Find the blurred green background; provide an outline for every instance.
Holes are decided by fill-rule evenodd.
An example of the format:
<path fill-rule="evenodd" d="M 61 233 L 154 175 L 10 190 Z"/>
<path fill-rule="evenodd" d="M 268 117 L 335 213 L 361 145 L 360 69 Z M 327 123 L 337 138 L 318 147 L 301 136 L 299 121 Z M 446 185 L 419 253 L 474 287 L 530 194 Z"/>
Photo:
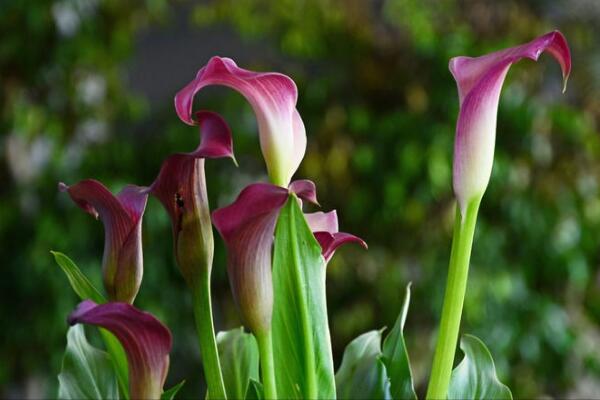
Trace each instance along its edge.
<path fill-rule="evenodd" d="M 212 55 L 230 56 L 247 69 L 283 71 L 299 84 L 299 108 L 308 132 L 308 151 L 297 176 L 316 181 L 323 209 L 338 209 L 342 230 L 358 234 L 370 244 L 369 252 L 350 246 L 339 251 L 328 269 L 328 299 L 336 365 L 346 344 L 359 333 L 394 323 L 407 282 L 413 281 L 413 298 L 405 332 L 419 392 L 424 393 L 445 283 L 454 206 L 451 184 L 452 149 L 458 105 L 455 84 L 447 68 L 450 56 L 475 55 L 524 42 L 550 30 L 560 28 L 571 44 L 574 68 L 566 94 L 562 96 L 560 69 L 547 54 L 538 63 L 523 60 L 510 71 L 500 103 L 495 165 L 491 182 L 483 201 L 475 239 L 462 331 L 479 335 L 494 354 L 501 379 L 511 387 L 515 397 L 594 397 L 600 395 L 600 198 L 599 194 L 600 150 L 600 3 L 594 0 L 552 1 L 315 0 L 166 2 L 162 0 L 131 2 L 90 0 L 34 1 L 0 0 L 0 172 L 1 326 L 0 398 L 54 397 L 65 343 L 66 316 L 78 300 L 48 251 L 65 251 L 100 287 L 100 266 L 103 244 L 103 227 L 76 207 L 66 195 L 57 192 L 57 181 L 71 183 L 93 176 L 117 191 L 126 183 L 150 184 L 167 154 L 194 149 L 198 140 L 197 130 L 181 123 L 174 112 L 173 96 Z M 172 256 L 170 222 L 156 199 L 149 200 L 143 227 L 146 274 L 136 305 L 154 313 L 172 329 L 175 340 L 167 386 L 187 378 L 182 397 L 199 396 L 202 379 L 189 296 Z M 209 88 L 198 97 L 197 105 L 222 113 L 231 124 L 240 169 L 223 160 L 206 162 L 211 206 L 227 205 L 247 182 L 267 179 L 259 150 L 254 114 L 240 95 L 226 88 Z M 223 245 L 218 239 L 213 284 L 217 328 L 227 329 L 240 325 L 227 283 Z"/>

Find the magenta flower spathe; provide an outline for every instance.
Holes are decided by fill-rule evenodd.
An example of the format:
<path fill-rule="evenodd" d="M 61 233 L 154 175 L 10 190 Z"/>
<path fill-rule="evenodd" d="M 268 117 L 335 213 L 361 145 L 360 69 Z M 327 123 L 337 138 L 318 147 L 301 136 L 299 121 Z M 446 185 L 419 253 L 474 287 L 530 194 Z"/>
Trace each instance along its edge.
<path fill-rule="evenodd" d="M 59 190 L 67 192 L 76 204 L 91 215 L 102 220 L 105 232 L 105 238 L 103 260 L 103 281 L 110 301 L 118 301 L 133 303 L 141 283 L 143 272 L 143 261 L 141 235 L 142 216 L 145 209 L 147 198 L 144 188 L 131 185 L 126 186 L 120 193 L 115 196 L 102 184 L 96 180 L 88 179 L 71 186 L 59 182 Z"/>
<path fill-rule="evenodd" d="M 201 268 L 211 270 L 214 248 L 212 228 L 207 193 L 204 165 L 204 158 L 214 158 L 229 157 L 233 159 L 232 140 L 231 133 L 227 124 L 218 114 L 206 111 L 196 113 L 196 120 L 200 128 L 201 136 L 200 144 L 196 150 L 190 153 L 181 153 L 172 155 L 164 161 L 158 176 L 148 190 L 160 200 L 170 216 L 172 223 L 175 256 L 182 273 L 189 285 L 196 287 L 199 283 Z"/>
<path fill-rule="evenodd" d="M 298 93 L 294 81 L 285 75 L 271 72 L 254 72 L 240 68 L 230 58 L 212 57 L 206 65 L 198 71 L 196 78 L 180 91 L 175 98 L 175 105 L 178 115 L 186 123 L 192 125 L 199 123 L 193 117 L 193 100 L 197 92 L 208 85 L 221 85 L 229 87 L 241 93 L 248 101 L 252 107 L 257 119 L 261 149 L 266 163 L 269 175 L 273 183 L 283 187 L 287 186 L 298 167 L 304 155 L 306 147 L 306 135 L 304 125 L 296 107 Z"/>
<path fill-rule="evenodd" d="M 235 301 L 246 326 L 256 334 L 266 332 L 270 329 L 273 305 L 273 292 L 271 263 L 274 232 L 279 212 L 288 199 L 289 195 L 288 189 L 265 183 L 257 183 L 250 185 L 243 189 L 236 200 L 229 206 L 215 210 L 213 214 L 213 222 L 226 244 L 228 257 L 227 266 L 230 283 Z"/>
<path fill-rule="evenodd" d="M 99 305 L 90 300 L 85 300 L 69 315 L 68 320 L 69 325 L 80 323 L 102 327 L 114 334 L 124 348 L 128 360 L 129 372 L 130 395 L 132 399 L 159 399 L 163 391 L 163 386 L 169 369 L 169 355 L 172 344 L 172 340 L 170 332 L 162 323 L 149 313 L 143 312 L 127 303 L 108 303 Z"/>
<path fill-rule="evenodd" d="M 454 153 L 453 178 L 453 187 L 463 216 L 470 201 L 482 196 L 486 189 L 490 179 L 493 162 L 497 113 L 501 89 L 506 75 L 511 65 L 525 57 L 536 61 L 542 52 L 547 51 L 557 60 L 561 67 L 565 87 L 571 68 L 570 52 L 565 38 L 560 32 L 554 31 L 539 37 L 528 43 L 475 58 L 467 57 L 456 57 L 450 60 L 449 68 L 457 83 L 459 96 L 460 110 L 457 123 Z"/>
<path fill-rule="evenodd" d="M 307 180 L 299 180 L 291 183 L 288 189 L 265 183 L 252 184 L 246 187 L 232 205 L 213 211 L 213 222 L 226 244 L 228 256 L 228 273 L 235 301 L 246 325 L 255 333 L 262 333 L 270 328 L 273 305 L 272 264 L 272 250 L 275 228 L 280 211 L 292 193 L 302 200 L 317 204 L 315 184 Z M 337 213 L 333 212 L 305 214 L 310 227 L 322 247 L 322 253 L 325 261 L 329 261 L 336 248 L 345 242 L 357 242 L 366 247 L 364 241 L 350 234 L 338 233 Z"/>

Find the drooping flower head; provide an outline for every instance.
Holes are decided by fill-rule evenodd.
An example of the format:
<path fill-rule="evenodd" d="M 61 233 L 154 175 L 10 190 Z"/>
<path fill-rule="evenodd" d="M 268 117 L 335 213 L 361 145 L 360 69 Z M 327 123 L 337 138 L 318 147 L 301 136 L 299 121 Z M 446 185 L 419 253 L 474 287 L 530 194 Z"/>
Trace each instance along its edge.
<path fill-rule="evenodd" d="M 460 112 L 458 117 L 454 150 L 453 183 L 455 193 L 463 216 L 470 201 L 482 196 L 489 182 L 493 163 L 497 113 L 501 89 L 506 75 L 511 65 L 525 57 L 537 61 L 542 52 L 547 51 L 557 60 L 563 72 L 563 92 L 571 69 L 570 52 L 565 38 L 560 32 L 554 31 L 539 37 L 528 43 L 475 58 L 467 57 L 456 57 L 450 60 L 449 68 L 457 83 L 460 105 Z"/>
<path fill-rule="evenodd" d="M 169 369 L 169 355 L 172 344 L 172 340 L 170 332 L 162 323 L 149 313 L 143 312 L 127 303 L 107 303 L 99 305 L 90 300 L 85 300 L 69 315 L 68 320 L 69 325 L 80 323 L 102 327 L 114 334 L 124 348 L 128 362 L 130 393 L 131 399 L 159 399 L 163 391 L 163 386 Z"/>
<path fill-rule="evenodd" d="M 286 187 L 297 169 L 304 155 L 306 147 L 306 135 L 304 125 L 296 108 L 297 96 L 297 89 L 293 80 L 282 74 L 270 72 L 254 72 L 240 68 L 230 58 L 212 57 L 207 64 L 198 71 L 196 78 L 180 91 L 175 98 L 175 106 L 178 114 L 182 121 L 191 125 L 198 124 L 198 120 L 193 118 L 193 101 L 197 92 L 208 85 L 221 85 L 229 87 L 237 91 L 245 97 L 252 107 L 257 118 L 261 150 L 263 154 L 271 181 L 279 186 Z"/>
<path fill-rule="evenodd" d="M 255 333 L 263 332 L 270 329 L 273 305 L 272 264 L 272 249 L 276 224 L 281 210 L 292 192 L 299 199 L 318 205 L 314 183 L 307 180 L 299 180 L 291 183 L 287 189 L 272 184 L 258 183 L 246 186 L 232 205 L 213 211 L 213 222 L 226 244 L 228 256 L 228 273 L 235 301 L 247 327 Z M 351 235 L 337 233 L 337 215 L 333 212 L 308 214 L 309 227 L 320 230 L 315 236 L 322 246 L 324 259 L 328 261 L 337 247 L 344 242 L 352 241 L 359 242 L 364 245 L 363 241 Z"/>
<path fill-rule="evenodd" d="M 103 281 L 110 300 L 133 303 L 139 289 L 143 273 L 143 261 L 141 235 L 142 216 L 146 206 L 147 196 L 143 188 L 131 185 L 126 186 L 120 193 L 115 196 L 102 184 L 96 180 L 88 179 L 71 186 L 59 182 L 59 190 L 68 192 L 70 196 L 77 205 L 96 218 L 100 218 L 104 224 L 105 238 L 103 261 Z"/>
<path fill-rule="evenodd" d="M 214 247 L 204 168 L 204 158 L 233 157 L 231 132 L 225 121 L 217 114 L 206 111 L 196 113 L 196 120 L 200 128 L 201 136 L 200 144 L 196 150 L 190 153 L 181 153 L 172 155 L 164 161 L 158 176 L 148 190 L 159 199 L 171 217 L 174 242 L 174 250 L 177 261 L 182 273 L 188 284 L 194 286 L 198 284 L 197 280 L 202 269 L 211 269 Z"/>

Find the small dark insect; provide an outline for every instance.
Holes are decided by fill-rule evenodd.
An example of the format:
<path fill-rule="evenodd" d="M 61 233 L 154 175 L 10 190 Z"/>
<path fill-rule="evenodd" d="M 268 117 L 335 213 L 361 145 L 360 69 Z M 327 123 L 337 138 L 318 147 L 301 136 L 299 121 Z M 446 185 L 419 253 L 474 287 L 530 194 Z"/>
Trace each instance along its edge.
<path fill-rule="evenodd" d="M 184 203 L 183 199 L 179 193 L 176 193 L 175 195 L 175 199 L 176 203 L 179 208 L 183 208 L 184 207 Z"/>

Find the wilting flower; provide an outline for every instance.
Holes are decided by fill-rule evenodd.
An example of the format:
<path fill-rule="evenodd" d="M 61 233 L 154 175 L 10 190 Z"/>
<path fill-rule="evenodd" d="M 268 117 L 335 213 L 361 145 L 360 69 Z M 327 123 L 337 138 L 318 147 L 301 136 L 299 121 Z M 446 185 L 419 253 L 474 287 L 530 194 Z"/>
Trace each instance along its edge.
<path fill-rule="evenodd" d="M 272 182 L 283 187 L 287 186 L 298 167 L 304 155 L 306 147 L 306 135 L 304 125 L 296 108 L 297 96 L 297 89 L 293 80 L 282 74 L 270 72 L 254 72 L 237 67 L 234 61 L 228 58 L 212 57 L 206 65 L 198 71 L 196 78 L 180 91 L 175 98 L 175 105 L 178 115 L 186 123 L 192 125 L 199 123 L 193 116 L 193 100 L 197 92 L 208 85 L 220 85 L 227 86 L 241 93 L 248 101 L 252 107 L 257 119 L 261 149 L 267 165 L 268 172 Z"/>
<path fill-rule="evenodd" d="M 235 301 L 246 324 L 255 334 L 270 329 L 273 305 L 272 267 L 271 262 L 275 227 L 280 211 L 292 192 L 300 199 L 317 204 L 315 185 L 307 180 L 300 180 L 291 183 L 287 189 L 274 185 L 263 183 L 252 184 L 244 188 L 233 204 L 213 212 L 213 222 L 226 244 L 228 252 L 228 273 Z M 327 261 L 339 245 L 347 241 L 364 242 L 356 237 L 346 238 L 336 235 L 347 235 L 337 233 L 337 217 L 334 212 L 308 215 L 309 226 L 320 229 L 316 236 L 323 247 L 323 256 Z"/>
<path fill-rule="evenodd" d="M 450 60 L 449 68 L 457 83 L 460 103 L 460 111 L 457 124 L 454 154 L 453 177 L 454 190 L 463 216 L 470 201 L 482 196 L 489 182 L 492 168 L 495 142 L 497 111 L 501 89 L 506 75 L 511 65 L 525 57 L 536 61 L 542 52 L 547 51 L 557 60 L 562 70 L 564 89 L 571 69 L 570 52 L 565 38 L 560 32 L 554 31 L 539 37 L 528 43 L 475 58 L 465 57 L 456 57 Z"/>
<path fill-rule="evenodd" d="M 143 312 L 127 303 L 108 303 L 99 305 L 90 300 L 85 300 L 69 315 L 68 320 L 69 325 L 80 323 L 102 327 L 113 333 L 123 346 L 128 360 L 129 372 L 130 395 L 132 399 L 159 399 L 162 393 L 169 366 L 169 354 L 171 349 L 172 341 L 170 332 L 162 323 L 149 313 Z"/>
<path fill-rule="evenodd" d="M 88 179 L 71 186 L 59 182 L 59 190 L 67 191 L 75 203 L 84 210 L 96 218 L 100 218 L 104 224 L 105 238 L 103 261 L 103 281 L 110 300 L 133 303 L 139 289 L 143 273 L 143 262 L 141 236 L 142 215 L 145 209 L 147 198 L 143 188 L 131 185 L 126 186 L 120 193 L 115 196 L 102 184 L 95 180 Z"/>
<path fill-rule="evenodd" d="M 213 253 L 214 249 L 212 227 L 208 202 L 204 166 L 204 158 L 233 157 L 231 132 L 225 121 L 218 115 L 211 112 L 203 111 L 196 114 L 196 120 L 200 127 L 201 135 L 200 145 L 194 152 L 175 154 L 165 160 L 155 181 L 148 190 L 160 200 L 171 217 L 174 242 L 174 250 L 177 261 L 184 277 L 190 286 L 196 287 L 198 283 L 199 273 L 209 271 L 212 265 Z"/>
<path fill-rule="evenodd" d="M 346 243 L 357 243 L 366 249 L 367 245 L 362 239 L 349 233 L 339 232 L 337 214 L 334 210 L 326 213 L 318 212 L 305 214 L 306 220 L 315 237 L 319 243 L 322 249 L 322 254 L 327 263 L 330 260 L 338 247 Z"/>

